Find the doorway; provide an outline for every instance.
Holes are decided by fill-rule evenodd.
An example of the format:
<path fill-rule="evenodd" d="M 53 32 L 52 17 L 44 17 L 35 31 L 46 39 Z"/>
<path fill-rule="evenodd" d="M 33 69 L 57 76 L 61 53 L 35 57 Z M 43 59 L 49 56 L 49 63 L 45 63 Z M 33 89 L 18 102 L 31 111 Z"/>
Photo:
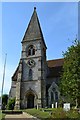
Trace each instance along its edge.
<path fill-rule="evenodd" d="M 34 108 L 34 95 L 30 93 L 27 97 L 27 108 Z"/>

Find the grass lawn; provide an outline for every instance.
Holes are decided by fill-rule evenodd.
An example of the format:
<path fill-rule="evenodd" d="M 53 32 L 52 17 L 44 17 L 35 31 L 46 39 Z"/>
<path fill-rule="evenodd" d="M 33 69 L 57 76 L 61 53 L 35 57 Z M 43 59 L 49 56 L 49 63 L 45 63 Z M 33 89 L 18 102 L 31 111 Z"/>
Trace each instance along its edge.
<path fill-rule="evenodd" d="M 50 112 L 44 112 L 40 109 L 36 110 L 35 108 L 33 109 L 27 109 L 24 111 L 38 118 L 50 118 L 51 117 Z"/>
<path fill-rule="evenodd" d="M 55 108 L 51 109 L 53 108 L 43 109 L 38 109 L 38 110 L 34 108 L 35 109 L 27 109 L 24 111 L 36 117 L 41 119 L 48 118 L 53 118 L 51 119 L 55 118 L 53 119 L 57 118 L 61 118 L 59 119 L 64 118 L 62 119 L 66 118 L 66 120 L 68 120 L 69 117 L 69 120 L 70 120 L 70 117 L 72 119 L 73 118 L 77 120 L 80 120 L 80 113 L 79 113 L 75 110 L 71 110 L 67 112 L 63 111 L 64 110 L 60 108 L 56 109 Z"/>
<path fill-rule="evenodd" d="M 2 119 L 2 113 L 0 109 L 0 120 Z"/>
<path fill-rule="evenodd" d="M 1 109 L 0 112 L 0 120 L 4 120 L 5 116 L 5 114 L 2 114 Z"/>

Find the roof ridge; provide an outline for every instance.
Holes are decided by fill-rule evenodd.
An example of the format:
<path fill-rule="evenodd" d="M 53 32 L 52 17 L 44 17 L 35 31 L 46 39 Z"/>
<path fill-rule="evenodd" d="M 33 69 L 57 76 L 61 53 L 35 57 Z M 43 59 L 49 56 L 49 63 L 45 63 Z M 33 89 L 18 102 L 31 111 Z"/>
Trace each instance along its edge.
<path fill-rule="evenodd" d="M 64 58 L 61 58 L 57 59 L 47 60 L 47 62 L 50 61 L 62 60 L 64 60 Z"/>

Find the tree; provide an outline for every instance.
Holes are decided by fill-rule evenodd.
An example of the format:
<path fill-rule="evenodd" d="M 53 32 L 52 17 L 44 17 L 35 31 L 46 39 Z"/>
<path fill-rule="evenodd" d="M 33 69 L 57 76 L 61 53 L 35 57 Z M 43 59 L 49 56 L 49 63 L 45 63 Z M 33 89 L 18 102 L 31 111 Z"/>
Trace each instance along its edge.
<path fill-rule="evenodd" d="M 7 104 L 8 100 L 8 94 L 3 94 L 2 96 L 2 100 L 3 110 Z"/>
<path fill-rule="evenodd" d="M 15 98 L 10 98 L 7 105 L 7 109 L 9 110 L 13 110 L 15 105 Z"/>
<path fill-rule="evenodd" d="M 64 54 L 63 52 L 64 59 L 63 70 L 63 74 L 61 75 L 60 88 L 60 89 L 62 96 L 67 96 L 68 100 L 72 102 L 74 101 L 78 102 L 78 105 L 80 105 L 80 41 L 76 40 L 75 40 L 74 44 L 70 47 L 68 47 L 68 49 Z"/>

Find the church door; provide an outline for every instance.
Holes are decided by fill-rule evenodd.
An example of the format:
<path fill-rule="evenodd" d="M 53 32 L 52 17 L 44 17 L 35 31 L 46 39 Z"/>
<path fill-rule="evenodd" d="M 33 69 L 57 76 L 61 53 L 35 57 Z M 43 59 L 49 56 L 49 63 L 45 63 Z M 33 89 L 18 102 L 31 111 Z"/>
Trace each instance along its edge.
<path fill-rule="evenodd" d="M 29 94 L 27 97 L 27 108 L 34 108 L 34 95 L 33 94 Z"/>

